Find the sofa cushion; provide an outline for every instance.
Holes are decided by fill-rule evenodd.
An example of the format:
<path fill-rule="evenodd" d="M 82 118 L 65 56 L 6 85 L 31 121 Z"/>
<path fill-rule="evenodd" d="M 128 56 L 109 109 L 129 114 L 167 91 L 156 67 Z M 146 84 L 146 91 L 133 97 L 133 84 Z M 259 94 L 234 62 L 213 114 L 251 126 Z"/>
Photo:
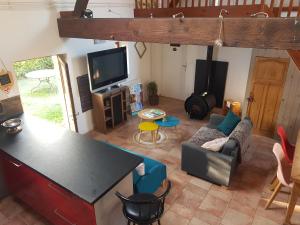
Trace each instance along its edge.
<path fill-rule="evenodd" d="M 234 112 L 229 111 L 222 122 L 217 126 L 217 129 L 225 134 L 226 136 L 230 135 L 230 134 L 236 126 L 241 120 L 238 116 L 233 113 Z"/>
<path fill-rule="evenodd" d="M 189 142 L 191 142 L 197 145 L 199 145 L 200 148 L 204 143 L 215 139 L 218 138 L 226 137 L 224 134 L 216 129 L 212 129 L 207 127 L 202 127 L 190 138 Z"/>
<path fill-rule="evenodd" d="M 145 174 L 145 164 L 144 163 L 140 163 L 135 169 L 136 171 L 139 176 L 144 176 Z"/>
<path fill-rule="evenodd" d="M 246 150 L 245 145 L 247 145 L 247 141 L 249 137 L 251 134 L 252 124 L 250 120 L 246 118 L 239 123 L 238 124 L 229 136 L 230 139 L 235 140 L 238 144 L 240 148 L 241 152 L 241 155 L 243 155 L 245 150 Z"/>
<path fill-rule="evenodd" d="M 220 151 L 224 144 L 228 141 L 229 137 L 221 137 L 223 138 L 218 138 L 211 141 L 205 142 L 201 147 L 205 148 L 205 149 L 217 152 Z"/>

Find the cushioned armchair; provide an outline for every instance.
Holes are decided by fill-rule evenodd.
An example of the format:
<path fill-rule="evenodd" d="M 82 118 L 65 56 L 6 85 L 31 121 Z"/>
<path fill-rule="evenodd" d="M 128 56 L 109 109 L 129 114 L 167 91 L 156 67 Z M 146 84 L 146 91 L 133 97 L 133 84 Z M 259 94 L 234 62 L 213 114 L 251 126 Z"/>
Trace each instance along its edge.
<path fill-rule="evenodd" d="M 143 158 L 144 159 L 145 169 L 145 174 L 144 176 L 140 176 L 135 169 L 132 173 L 133 174 L 133 178 L 134 192 L 137 193 L 154 193 L 162 184 L 166 179 L 167 177 L 167 172 L 166 165 L 160 162 L 142 155 L 136 153 L 124 148 L 108 143 L 113 146 L 117 147 L 122 150 L 139 156 Z"/>
<path fill-rule="evenodd" d="M 241 148 L 240 144 L 237 140 L 229 138 L 220 151 L 216 152 L 205 149 L 199 144 L 194 143 L 190 140 L 182 143 L 182 157 L 181 168 L 189 174 L 202 178 L 209 181 L 220 185 L 229 186 L 230 180 L 233 175 L 238 162 L 239 156 L 239 152 Z M 213 130 L 216 134 L 216 129 L 219 124 L 224 120 L 224 116 L 215 114 L 211 114 L 209 122 L 205 129 L 209 130 Z M 250 120 L 246 118 L 244 122 L 249 123 L 250 131 L 251 129 L 252 125 Z M 211 140 L 217 138 L 212 135 Z M 197 132 L 195 135 L 200 135 L 202 134 Z M 250 133 L 249 130 L 245 131 Z M 232 133 L 236 131 L 234 130 Z"/>
<path fill-rule="evenodd" d="M 153 193 L 160 187 L 163 182 L 167 177 L 166 170 L 166 166 L 160 162 L 141 155 L 138 155 L 144 158 L 145 170 L 145 175 L 143 176 L 139 176 L 136 170 L 133 171 L 133 175 L 134 189 L 135 193 Z"/>

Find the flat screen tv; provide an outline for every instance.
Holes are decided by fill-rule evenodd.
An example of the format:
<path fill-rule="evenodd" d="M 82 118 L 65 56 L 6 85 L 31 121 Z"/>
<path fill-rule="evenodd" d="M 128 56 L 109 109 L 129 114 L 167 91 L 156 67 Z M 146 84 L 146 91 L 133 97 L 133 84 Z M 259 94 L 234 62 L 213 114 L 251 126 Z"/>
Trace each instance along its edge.
<path fill-rule="evenodd" d="M 126 47 L 117 48 L 97 52 L 88 53 L 87 58 L 88 62 L 89 74 L 90 87 L 92 93 L 99 91 L 128 78 L 127 61 Z"/>

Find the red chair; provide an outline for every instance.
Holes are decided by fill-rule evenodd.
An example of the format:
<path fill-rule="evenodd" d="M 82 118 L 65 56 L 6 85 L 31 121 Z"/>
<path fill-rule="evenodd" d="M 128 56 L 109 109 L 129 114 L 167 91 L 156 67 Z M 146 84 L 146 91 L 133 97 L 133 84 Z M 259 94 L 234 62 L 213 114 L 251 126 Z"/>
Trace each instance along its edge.
<path fill-rule="evenodd" d="M 281 145 L 285 156 L 285 158 L 291 165 L 293 162 L 294 154 L 295 150 L 295 146 L 289 143 L 286 133 L 283 127 L 282 126 L 278 126 L 277 128 L 277 132 L 280 137 L 281 141 Z"/>
<path fill-rule="evenodd" d="M 273 152 L 277 160 L 278 165 L 277 169 L 277 173 L 276 175 L 277 181 L 275 189 L 267 203 L 265 207 L 265 209 L 268 209 L 271 204 L 280 190 L 283 186 L 290 188 L 293 188 L 293 183 L 290 178 L 292 166 L 290 165 L 286 159 L 286 156 L 284 151 L 281 145 L 277 143 L 275 143 L 273 147 Z"/>

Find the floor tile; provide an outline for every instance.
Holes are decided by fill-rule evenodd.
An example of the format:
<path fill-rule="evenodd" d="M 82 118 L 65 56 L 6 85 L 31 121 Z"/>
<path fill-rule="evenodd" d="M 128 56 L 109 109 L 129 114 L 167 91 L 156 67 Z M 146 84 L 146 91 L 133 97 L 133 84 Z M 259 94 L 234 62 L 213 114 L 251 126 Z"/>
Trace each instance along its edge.
<path fill-rule="evenodd" d="M 206 223 L 210 225 L 219 225 L 221 221 L 221 218 L 214 215 L 210 213 L 209 213 L 206 211 L 199 209 L 195 211 L 195 217 L 202 222 Z"/>
<path fill-rule="evenodd" d="M 199 208 L 200 209 L 214 215 L 218 217 L 222 217 L 227 207 L 228 204 L 229 203 L 219 198 L 212 195 L 208 194 L 202 202 Z"/>
<path fill-rule="evenodd" d="M 236 200 L 231 200 L 229 203 L 228 207 L 230 208 L 238 211 L 248 215 L 249 216 L 253 217 L 256 211 L 256 207 L 252 207 L 243 203 L 243 202 Z"/>
<path fill-rule="evenodd" d="M 186 206 L 178 203 L 174 203 L 171 207 L 170 210 L 185 218 L 190 219 L 188 220 L 192 219 L 195 212 L 195 210 L 191 207 Z"/>
<path fill-rule="evenodd" d="M 198 186 L 203 189 L 208 190 L 211 188 L 212 184 L 206 181 L 199 178 L 194 177 L 190 180 L 190 184 L 191 183 Z"/>
<path fill-rule="evenodd" d="M 283 224 L 279 222 L 277 223 L 271 220 L 261 216 L 258 215 L 254 217 L 254 220 L 252 225 L 278 225 Z"/>
<path fill-rule="evenodd" d="M 233 209 L 231 209 L 229 208 L 226 212 L 222 220 L 221 224 L 224 225 L 250 225 L 252 223 L 253 219 L 253 218 L 247 215 Z"/>
<path fill-rule="evenodd" d="M 189 220 L 183 217 L 182 217 L 175 213 L 169 210 L 169 211 L 166 212 L 161 221 L 161 224 L 166 225 L 173 225 L 177 224 L 184 225 L 188 225 L 189 221 Z"/>
<path fill-rule="evenodd" d="M 178 203 L 187 207 L 193 208 L 194 209 L 198 209 L 204 197 L 200 196 L 197 194 L 186 189 L 183 189 L 183 190 L 180 196 L 177 198 L 176 203 Z"/>
<path fill-rule="evenodd" d="M 200 220 L 201 219 L 199 219 L 195 217 L 193 217 L 188 225 L 210 225 L 210 224 Z"/>
<path fill-rule="evenodd" d="M 216 186 L 215 185 L 209 190 L 208 194 L 209 194 L 213 196 L 221 199 L 227 202 L 228 202 L 232 199 L 233 193 L 231 191 L 227 190 L 222 187 Z"/>
<path fill-rule="evenodd" d="M 160 103 L 157 107 L 166 111 L 168 115 L 173 115 L 181 119 L 181 123 L 177 128 L 176 132 L 172 129 L 166 129 L 165 131 L 168 137 L 165 142 L 154 146 L 147 146 L 139 144 L 133 141 L 133 134 L 136 132 L 139 121 L 138 117 L 129 117 L 129 120 L 106 134 L 102 134 L 95 131 L 90 132 L 88 136 L 97 140 L 103 140 L 118 145 L 127 149 L 163 162 L 167 167 L 168 178 L 172 181 L 172 189 L 166 200 L 165 211 L 162 220 L 162 225 L 221 225 L 251 225 L 275 225 L 284 220 L 285 213 L 285 209 L 274 205 L 268 210 L 264 210 L 265 200 L 272 193 L 267 189 L 271 179 L 274 176 L 277 164 L 272 152 L 272 147 L 275 141 L 271 139 L 255 135 L 251 136 L 251 146 L 243 157 L 242 162 L 238 167 L 228 188 L 218 186 L 199 178 L 192 176 L 181 170 L 181 142 L 188 140 L 199 128 L 207 123 L 207 118 L 201 121 L 188 119 L 183 108 L 184 102 L 168 98 L 160 97 Z M 47 222 L 23 204 L 11 197 L 0 200 L 0 225 L 46 225 Z M 295 212 L 291 220 L 296 224 L 300 225 L 300 213 Z M 288 196 L 280 193 L 277 200 L 286 200 Z"/>

